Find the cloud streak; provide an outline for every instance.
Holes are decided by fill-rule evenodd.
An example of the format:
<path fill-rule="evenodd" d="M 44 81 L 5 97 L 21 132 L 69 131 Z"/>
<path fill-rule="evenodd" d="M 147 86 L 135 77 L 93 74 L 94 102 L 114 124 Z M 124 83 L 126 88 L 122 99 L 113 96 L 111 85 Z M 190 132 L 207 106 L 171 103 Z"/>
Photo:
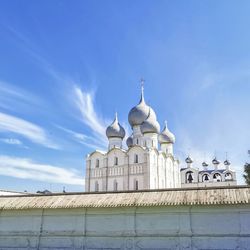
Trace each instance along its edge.
<path fill-rule="evenodd" d="M 23 179 L 28 179 L 45 182 L 52 183 L 58 183 L 72 185 L 77 185 L 84 186 L 84 177 L 80 175 L 78 171 L 74 169 L 65 169 L 61 167 L 50 165 L 33 162 L 31 159 L 23 158 L 12 157 L 4 155 L 0 155 L 0 175 L 13 177 Z"/>
<path fill-rule="evenodd" d="M 18 106 L 20 111 L 21 110 L 25 110 L 30 108 L 30 104 L 32 104 L 32 108 L 35 105 L 39 105 L 41 104 L 41 100 L 37 97 L 28 92 L 21 89 L 10 84 L 0 80 L 0 108 L 17 111 L 16 110 L 17 105 Z"/>
<path fill-rule="evenodd" d="M 76 142 L 86 146 L 93 149 L 101 149 L 103 147 L 98 140 L 90 136 L 84 135 L 86 134 L 79 133 L 69 129 L 63 127 L 58 125 L 54 125 L 58 128 L 70 135 Z"/>
<path fill-rule="evenodd" d="M 46 131 L 42 128 L 32 123 L 17 117 L 13 116 L 3 113 L 0 112 L 0 132 L 9 132 L 14 133 L 20 135 L 33 142 L 34 143 L 39 144 L 46 147 L 54 149 L 59 149 L 60 147 L 54 143 L 49 139 L 47 134 Z"/>
<path fill-rule="evenodd" d="M 107 145 L 107 139 L 105 135 L 107 133 L 105 133 L 108 122 L 101 117 L 101 115 L 97 114 L 97 113 L 94 106 L 94 97 L 93 93 L 89 92 L 85 92 L 80 89 L 81 88 L 75 85 L 73 88 L 73 95 L 72 99 L 74 100 L 74 103 L 77 108 L 80 112 L 82 116 L 82 122 L 89 127 L 92 131 L 94 139 L 92 140 L 96 140 L 99 141 L 101 146 L 106 147 Z"/>
<path fill-rule="evenodd" d="M 22 145 L 23 144 L 20 140 L 11 138 L 4 138 L 0 139 L 0 141 L 1 141 L 7 144 L 16 145 Z"/>

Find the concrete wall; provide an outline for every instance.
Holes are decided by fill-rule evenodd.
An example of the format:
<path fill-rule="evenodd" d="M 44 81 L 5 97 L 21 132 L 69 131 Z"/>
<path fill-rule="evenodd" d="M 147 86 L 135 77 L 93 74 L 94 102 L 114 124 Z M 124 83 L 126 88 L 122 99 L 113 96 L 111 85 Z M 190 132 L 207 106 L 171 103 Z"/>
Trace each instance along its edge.
<path fill-rule="evenodd" d="M 83 249 L 174 249 L 250 249 L 250 205 L 239 205 L 237 206 L 230 205 L 226 206 L 192 206 L 135 208 L 77 209 L 31 210 L 25 211 L 21 210 L 1 211 L 0 218 L 0 250 L 27 249 L 75 249 L 73 250 Z"/>

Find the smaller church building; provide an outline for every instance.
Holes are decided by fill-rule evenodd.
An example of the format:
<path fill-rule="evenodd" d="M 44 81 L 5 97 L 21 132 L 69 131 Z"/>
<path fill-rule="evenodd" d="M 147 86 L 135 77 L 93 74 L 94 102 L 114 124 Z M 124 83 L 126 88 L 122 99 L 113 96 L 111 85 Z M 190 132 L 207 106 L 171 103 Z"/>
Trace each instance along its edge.
<path fill-rule="evenodd" d="M 229 161 L 225 160 L 223 169 L 219 167 L 220 163 L 216 158 L 212 161 L 213 165 L 212 169 L 208 168 L 208 164 L 204 161 L 202 164 L 203 169 L 201 170 L 192 166 L 193 160 L 188 156 L 185 161 L 188 167 L 180 168 L 180 163 L 174 154 L 175 135 L 169 130 L 166 121 L 162 131 L 155 112 L 145 101 L 144 96 L 144 90 L 142 85 L 141 96 L 139 103 L 131 109 L 128 115 L 128 120 L 132 130 L 132 134 L 126 140 L 127 147 L 123 148 L 123 140 L 125 137 L 125 131 L 119 122 L 116 114 L 113 123 L 106 128 L 106 135 L 109 141 L 108 150 L 104 152 L 97 150 L 87 155 L 86 162 L 85 188 L 87 192 L 97 192 L 118 191 L 135 190 L 158 189 L 188 187 L 200 187 L 215 186 L 236 185 L 236 176 L 235 171 L 231 170 Z"/>

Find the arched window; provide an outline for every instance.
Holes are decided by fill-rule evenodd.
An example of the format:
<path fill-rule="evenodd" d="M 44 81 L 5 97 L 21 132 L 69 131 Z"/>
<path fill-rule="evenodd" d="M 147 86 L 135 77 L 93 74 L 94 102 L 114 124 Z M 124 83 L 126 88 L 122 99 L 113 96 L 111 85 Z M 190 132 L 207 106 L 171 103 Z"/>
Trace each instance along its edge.
<path fill-rule="evenodd" d="M 138 137 L 136 140 L 136 143 L 138 146 L 139 142 Z"/>
<path fill-rule="evenodd" d="M 209 182 L 210 177 L 209 176 L 209 175 L 205 173 L 206 174 L 202 175 L 202 182 Z"/>
<path fill-rule="evenodd" d="M 226 181 L 230 181 L 233 180 L 232 174 L 230 173 L 226 173 L 225 175 L 225 179 Z"/>
<path fill-rule="evenodd" d="M 114 165 L 118 165 L 118 157 L 114 157 Z"/>
<path fill-rule="evenodd" d="M 134 187 L 135 190 L 139 190 L 139 184 L 138 180 L 135 180 Z"/>
<path fill-rule="evenodd" d="M 138 163 L 140 161 L 138 159 L 138 155 L 136 153 L 134 156 L 134 163 Z"/>
<path fill-rule="evenodd" d="M 96 168 L 99 168 L 99 159 L 96 159 Z"/>
<path fill-rule="evenodd" d="M 215 173 L 213 176 L 214 183 L 215 182 L 221 182 L 222 180 L 222 178 L 220 174 L 219 173 Z"/>
<path fill-rule="evenodd" d="M 117 191 L 118 189 L 118 183 L 115 179 L 114 181 L 114 191 Z"/>
<path fill-rule="evenodd" d="M 186 171 L 186 183 L 192 183 L 193 181 L 193 172 L 192 171 L 188 171 L 187 173 Z"/>
<path fill-rule="evenodd" d="M 98 192 L 99 190 L 99 184 L 97 180 L 95 183 L 95 192 Z"/>

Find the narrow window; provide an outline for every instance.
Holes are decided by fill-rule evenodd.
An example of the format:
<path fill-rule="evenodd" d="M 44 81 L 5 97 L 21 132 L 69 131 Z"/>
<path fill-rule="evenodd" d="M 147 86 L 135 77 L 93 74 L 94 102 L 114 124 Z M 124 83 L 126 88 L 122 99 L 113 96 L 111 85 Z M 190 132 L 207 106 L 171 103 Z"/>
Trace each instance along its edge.
<path fill-rule="evenodd" d="M 114 165 L 118 165 L 118 157 L 115 157 L 114 160 Z"/>
<path fill-rule="evenodd" d="M 99 168 L 99 159 L 96 159 L 96 168 Z"/>
<path fill-rule="evenodd" d="M 115 179 L 114 184 L 114 191 L 117 191 L 118 189 L 118 183 Z"/>
<path fill-rule="evenodd" d="M 95 183 L 95 192 L 98 192 L 99 190 L 99 184 L 97 180 Z"/>
<path fill-rule="evenodd" d="M 139 185 L 138 180 L 135 180 L 135 188 L 133 189 L 138 190 L 139 189 Z"/>
<path fill-rule="evenodd" d="M 139 155 L 135 154 L 134 159 L 134 163 L 138 163 L 138 156 Z"/>
<path fill-rule="evenodd" d="M 136 140 L 136 143 L 138 146 L 139 142 L 138 137 Z"/>

